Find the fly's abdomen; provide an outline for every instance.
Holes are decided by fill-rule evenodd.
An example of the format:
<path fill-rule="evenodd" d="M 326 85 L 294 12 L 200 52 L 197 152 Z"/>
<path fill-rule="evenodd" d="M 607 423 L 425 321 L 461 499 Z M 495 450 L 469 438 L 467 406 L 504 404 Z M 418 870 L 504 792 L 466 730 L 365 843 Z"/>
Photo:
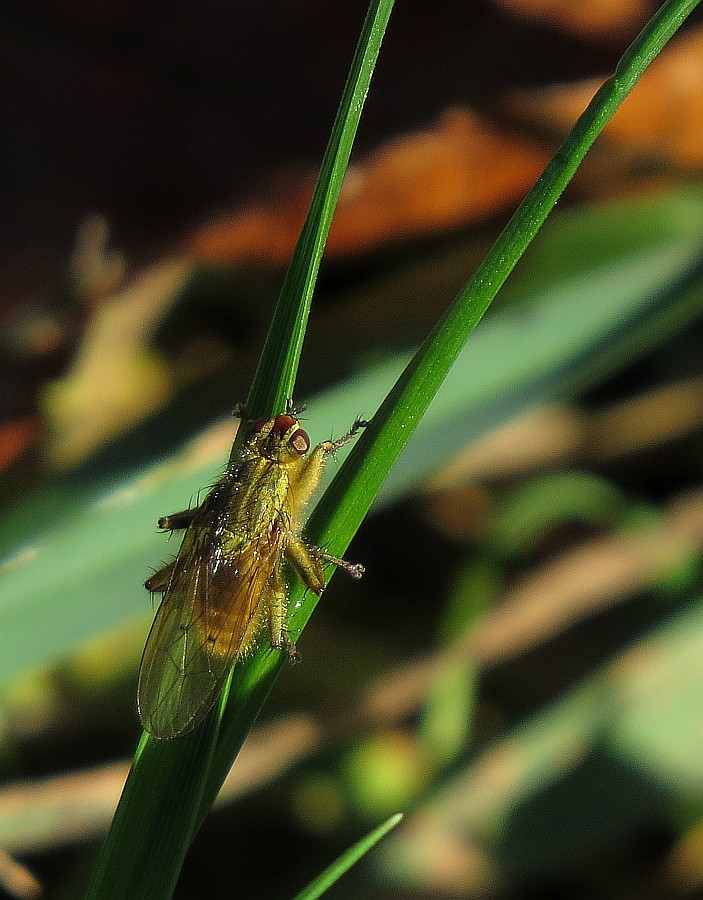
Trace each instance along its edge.
<path fill-rule="evenodd" d="M 245 601 L 241 604 L 241 610 L 234 615 L 224 610 L 210 608 L 202 621 L 202 638 L 208 649 L 208 655 L 214 655 L 223 658 L 230 658 L 235 657 L 246 651 L 255 639 L 260 627 L 260 617 L 258 604 Z"/>
<path fill-rule="evenodd" d="M 260 606 L 275 565 L 280 555 L 285 534 L 280 515 L 265 522 L 266 527 L 247 535 L 226 529 L 221 535 L 221 557 L 218 565 L 210 572 L 208 588 L 202 595 L 197 613 L 198 628 L 209 653 L 222 657 L 234 657 L 247 650 L 257 635 L 261 621 Z"/>

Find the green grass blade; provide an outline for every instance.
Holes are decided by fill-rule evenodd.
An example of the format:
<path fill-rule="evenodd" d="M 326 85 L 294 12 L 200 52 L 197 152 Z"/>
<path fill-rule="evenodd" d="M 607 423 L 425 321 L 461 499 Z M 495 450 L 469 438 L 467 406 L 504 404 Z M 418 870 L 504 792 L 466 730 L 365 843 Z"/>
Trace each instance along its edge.
<path fill-rule="evenodd" d="M 482 265 L 400 379 L 323 500 L 309 533 L 337 551 L 345 546 L 471 331 L 549 212 L 598 133 L 652 59 L 696 3 L 672 2 L 665 4 L 625 56 L 614 75 L 601 89 Z M 233 757 L 244 738 L 280 664 L 280 654 L 265 652 L 240 669 L 223 721 L 221 738 L 212 756 L 219 729 L 219 716 L 212 715 L 194 734 L 166 746 L 151 739 L 143 740 L 112 830 L 108 838 L 89 897 L 169 897 L 197 823 L 209 805 Z M 335 133 L 342 170 L 326 167 L 327 192 L 316 196 L 316 224 L 306 225 L 272 331 L 248 401 L 251 414 L 279 410 L 292 391 L 314 280 L 349 150 Z M 345 520 L 338 520 L 333 509 L 346 502 Z M 360 63 L 355 71 L 359 81 L 367 70 Z M 352 94 L 344 93 L 350 112 Z M 367 42 L 375 30 L 366 27 Z"/>
<path fill-rule="evenodd" d="M 317 506 L 307 526 L 307 533 L 312 540 L 338 555 L 342 553 L 370 507 L 383 482 L 480 319 L 552 209 L 594 140 L 635 85 L 651 61 L 697 4 L 699 0 L 671 0 L 661 7 L 622 57 L 614 75 L 604 83 L 497 240 L 476 272 L 459 294 L 452 306 L 411 360 L 368 427 L 356 443 L 336 478 Z M 314 599 L 296 614 L 296 625 L 303 626 L 314 603 Z"/>
<path fill-rule="evenodd" d="M 698 3 L 693 0 L 671 0 L 660 9 L 625 53 L 613 76 L 599 90 L 477 270 L 448 311 L 416 353 L 353 448 L 307 523 L 306 532 L 311 541 L 341 556 L 370 507 L 381 486 L 461 350 L 490 303 L 545 220 L 591 145 L 662 47 Z M 238 710 L 229 705 L 200 811 L 203 817 L 216 795 L 234 758 L 229 749 L 241 746 L 251 709 L 246 697 L 241 697 Z M 257 694 L 265 696 L 282 664 L 283 653 L 267 650 L 250 661 L 245 661 L 236 679 L 249 679 L 255 669 L 266 685 L 257 685 Z M 304 628 L 319 599 L 296 583 L 291 590 L 289 623 L 294 638 Z"/>
<path fill-rule="evenodd" d="M 293 398 L 296 376 L 316 279 L 343 181 L 364 103 L 394 0 L 373 0 L 369 8 L 323 161 L 311 205 L 283 284 L 277 306 L 246 404 L 247 414 L 253 418 L 275 414 L 284 410 L 287 400 Z"/>
<path fill-rule="evenodd" d="M 199 729 L 194 730 L 177 742 L 160 742 L 144 733 L 140 742 L 107 839 L 97 864 L 87 897 L 144 900 L 170 897 L 176 885 L 183 859 L 190 845 L 197 822 L 196 815 L 203 792 L 203 766 L 207 766 L 218 724 L 215 716 L 210 716 Z"/>
<path fill-rule="evenodd" d="M 150 737 L 142 739 L 88 893 L 89 900 L 129 900 L 169 898 L 173 892 L 185 854 L 205 810 L 213 800 L 210 792 L 203 797 L 225 705 L 235 706 L 238 719 L 244 709 L 248 718 L 227 743 L 229 759 L 235 757 L 272 683 L 272 678 L 249 678 L 257 672 L 255 665 L 239 675 L 236 688 L 229 700 L 227 685 L 219 705 L 194 732 L 173 742 L 160 742 Z M 284 410 L 287 398 L 291 397 L 314 284 L 371 77 L 394 0 L 373 0 L 369 9 L 325 157 L 313 202 L 284 284 L 267 342 L 247 402 L 247 412 L 253 416 Z"/>
<path fill-rule="evenodd" d="M 368 834 L 344 853 L 301 892 L 293 900 L 316 900 L 321 896 L 403 819 L 401 814 L 396 814 Z"/>
<path fill-rule="evenodd" d="M 552 275 L 537 295 L 509 281 L 513 302 L 495 310 L 469 340 L 375 501 L 389 502 L 407 496 L 472 442 L 526 408 L 579 393 L 668 339 L 703 312 L 700 259 L 703 242 L 703 196 L 691 195 L 621 203 L 555 215 L 530 249 L 529 270 L 537 268 Z M 35 666 L 48 664 L 75 651 L 79 644 L 139 616 L 146 618 L 150 605 L 135 573 L 145 573 L 171 549 L 153 526 L 160 515 L 184 505 L 219 474 L 227 458 L 233 422 L 202 434 L 150 465 L 125 474 L 119 481 L 98 475 L 77 481 L 57 480 L 4 515 L 0 527 L 0 544 L 13 552 L 0 566 L 0 687 Z M 409 355 L 397 355 L 355 377 L 353 381 L 311 399 L 306 426 L 314 440 L 341 433 L 357 414 L 375 410 L 406 364 Z M 563 277 L 553 276 L 558 262 L 573 245 L 591 261 Z M 599 263 L 602 243 L 622 249 L 614 258 Z M 646 223 L 648 237 L 637 245 L 640 223 Z M 334 462 L 327 467 L 329 477 L 339 468 Z"/>

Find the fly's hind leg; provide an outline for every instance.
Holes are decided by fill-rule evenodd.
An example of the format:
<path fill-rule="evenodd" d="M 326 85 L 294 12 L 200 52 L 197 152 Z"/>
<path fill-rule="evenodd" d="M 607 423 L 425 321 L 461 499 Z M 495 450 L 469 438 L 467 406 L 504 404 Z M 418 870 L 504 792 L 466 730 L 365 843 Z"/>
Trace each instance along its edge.
<path fill-rule="evenodd" d="M 286 647 L 291 662 L 299 662 L 300 656 L 294 643 L 289 635 L 287 625 L 287 587 L 281 566 L 275 566 L 269 580 L 266 613 L 267 625 L 271 647 L 278 649 Z"/>
<path fill-rule="evenodd" d="M 175 559 L 164 566 L 147 579 L 144 584 L 145 588 L 152 593 L 164 593 L 167 589 L 171 580 L 175 566 L 176 561 Z"/>

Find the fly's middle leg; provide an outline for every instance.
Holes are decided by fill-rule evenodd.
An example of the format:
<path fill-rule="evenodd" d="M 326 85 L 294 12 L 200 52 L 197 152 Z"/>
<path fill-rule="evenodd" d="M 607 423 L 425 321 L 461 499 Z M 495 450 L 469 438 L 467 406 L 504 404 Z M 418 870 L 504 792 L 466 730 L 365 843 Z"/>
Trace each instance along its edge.
<path fill-rule="evenodd" d="M 157 524 L 160 529 L 166 531 L 184 530 L 190 525 L 198 511 L 200 507 L 196 507 L 185 510 L 169 515 L 160 518 Z"/>
<path fill-rule="evenodd" d="M 289 540 L 286 550 L 286 557 L 307 586 L 316 593 L 320 594 L 326 585 L 322 562 L 330 562 L 348 573 L 353 578 L 360 579 L 365 571 L 364 566 L 360 564 L 351 563 L 341 558 L 334 556 L 321 548 L 307 544 L 298 537 Z"/>
<path fill-rule="evenodd" d="M 361 579 L 365 571 L 365 567 L 359 563 L 351 563 L 341 558 L 332 555 L 321 548 L 314 548 L 319 554 L 320 558 L 325 561 L 333 564 L 344 571 L 353 578 L 357 579 Z"/>
<path fill-rule="evenodd" d="M 308 588 L 318 595 L 325 589 L 325 575 L 319 554 L 315 552 L 317 548 L 310 547 L 297 536 L 291 536 L 288 541 L 285 552 L 287 560 L 293 567 Z"/>

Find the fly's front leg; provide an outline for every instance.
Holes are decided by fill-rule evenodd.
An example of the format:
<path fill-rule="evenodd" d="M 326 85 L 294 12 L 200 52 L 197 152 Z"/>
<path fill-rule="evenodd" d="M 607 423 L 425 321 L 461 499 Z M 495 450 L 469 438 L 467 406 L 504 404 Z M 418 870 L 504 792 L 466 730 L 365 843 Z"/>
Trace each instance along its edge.
<path fill-rule="evenodd" d="M 367 427 L 368 423 L 366 420 L 357 417 L 349 431 L 336 440 L 331 440 L 323 442 L 316 447 L 315 450 L 321 449 L 326 455 L 335 452 L 352 440 L 360 429 Z"/>
<path fill-rule="evenodd" d="M 305 505 L 319 485 L 327 456 L 334 453 L 354 438 L 360 429 L 369 424 L 359 417 L 348 431 L 338 439 L 321 442 L 300 463 L 291 492 L 291 514 L 294 524 L 300 522 Z M 286 549 L 286 557 L 308 587 L 319 595 L 324 590 L 325 584 L 323 561 L 329 562 L 343 569 L 354 578 L 361 578 L 365 568 L 358 564 L 352 564 L 317 547 L 305 544 L 296 534 L 289 538 Z"/>
<path fill-rule="evenodd" d="M 302 460 L 296 474 L 295 483 L 293 517 L 297 518 L 303 508 L 319 485 L 327 456 L 334 453 L 354 438 L 359 430 L 369 424 L 364 419 L 357 419 L 347 433 L 335 440 L 324 441 L 315 446 L 311 452 Z"/>

